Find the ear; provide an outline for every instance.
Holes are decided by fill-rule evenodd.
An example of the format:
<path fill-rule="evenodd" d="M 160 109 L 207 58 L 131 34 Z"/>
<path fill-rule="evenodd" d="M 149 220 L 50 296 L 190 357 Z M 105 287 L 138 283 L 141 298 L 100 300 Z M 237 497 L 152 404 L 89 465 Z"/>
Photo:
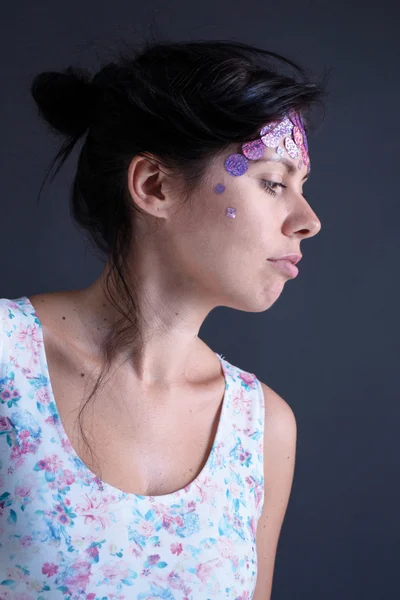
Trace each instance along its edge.
<path fill-rule="evenodd" d="M 172 199 L 169 194 L 168 177 L 156 159 L 152 157 L 146 158 L 137 154 L 129 164 L 127 178 L 128 189 L 132 201 L 138 206 L 141 211 L 154 216 L 162 217 L 164 212 L 170 208 L 172 204 Z"/>

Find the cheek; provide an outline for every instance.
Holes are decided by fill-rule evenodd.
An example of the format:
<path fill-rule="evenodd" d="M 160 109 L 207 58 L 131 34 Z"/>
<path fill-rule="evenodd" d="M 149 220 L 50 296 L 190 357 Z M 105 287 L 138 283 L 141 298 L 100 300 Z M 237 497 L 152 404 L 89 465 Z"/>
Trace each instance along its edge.
<path fill-rule="evenodd" d="M 243 253 L 242 260 L 244 256 L 256 258 L 267 253 L 277 227 L 279 218 L 276 199 L 268 196 L 263 190 L 259 190 L 254 182 L 239 177 L 232 181 L 226 181 L 225 176 L 222 181 L 215 178 L 192 202 L 188 216 L 189 222 L 187 232 L 191 237 L 193 252 L 204 252 L 204 258 L 212 253 L 231 254 Z"/>

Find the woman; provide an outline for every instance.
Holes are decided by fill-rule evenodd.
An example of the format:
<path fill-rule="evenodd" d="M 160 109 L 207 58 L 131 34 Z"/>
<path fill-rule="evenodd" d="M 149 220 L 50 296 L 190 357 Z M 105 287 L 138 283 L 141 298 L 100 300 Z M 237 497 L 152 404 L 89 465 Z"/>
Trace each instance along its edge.
<path fill-rule="evenodd" d="M 292 483 L 295 458 L 296 422 L 289 404 L 255 375 L 231 364 L 197 336 L 202 323 L 215 306 L 226 306 L 248 312 L 264 312 L 277 300 L 286 281 L 296 275 L 301 241 L 318 233 L 321 223 L 303 195 L 303 185 L 310 172 L 307 138 L 307 115 L 324 94 L 323 86 L 307 79 L 302 69 L 280 56 L 245 44 L 220 41 L 147 44 L 139 52 L 119 51 L 114 61 L 103 66 L 93 78 L 85 70 L 69 68 L 60 73 L 46 72 L 35 77 L 31 91 L 43 118 L 66 139 L 52 165 L 60 158 L 56 174 L 79 139 L 85 135 L 72 191 L 72 215 L 107 259 L 101 276 L 87 288 L 0 300 L 1 562 L 0 597 L 17 599 L 207 599 L 266 600 L 270 598 L 276 549 Z M 282 73 L 288 66 L 294 69 L 299 79 Z"/>

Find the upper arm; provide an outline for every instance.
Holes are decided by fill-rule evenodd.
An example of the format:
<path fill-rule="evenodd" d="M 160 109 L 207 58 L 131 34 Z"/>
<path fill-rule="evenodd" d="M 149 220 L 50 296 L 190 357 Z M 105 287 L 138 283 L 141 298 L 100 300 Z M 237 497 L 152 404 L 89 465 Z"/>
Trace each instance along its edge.
<path fill-rule="evenodd" d="M 270 600 L 276 552 L 281 529 L 289 500 L 294 474 L 297 434 L 297 427 L 294 414 L 290 406 L 279 395 L 260 381 L 264 393 L 265 403 L 264 452 L 264 501 L 262 513 L 258 521 L 256 539 L 258 570 L 257 582 L 253 600 Z"/>

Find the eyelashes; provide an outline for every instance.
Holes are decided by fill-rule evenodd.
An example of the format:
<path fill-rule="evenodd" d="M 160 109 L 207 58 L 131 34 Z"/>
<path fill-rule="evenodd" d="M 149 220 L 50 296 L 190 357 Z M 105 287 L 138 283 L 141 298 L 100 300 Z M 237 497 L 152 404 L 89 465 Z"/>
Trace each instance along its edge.
<path fill-rule="evenodd" d="M 277 192 L 276 189 L 279 188 L 285 189 L 288 187 L 287 186 L 281 183 L 276 182 L 267 180 L 261 180 L 264 189 L 273 196 L 277 196 Z M 302 194 L 305 199 L 307 199 L 307 197 L 303 194 Z"/>
<path fill-rule="evenodd" d="M 276 189 L 279 188 L 284 188 L 288 187 L 283 184 L 271 181 L 266 180 L 262 180 L 262 183 L 265 190 L 272 195 L 275 196 L 277 195 Z"/>

